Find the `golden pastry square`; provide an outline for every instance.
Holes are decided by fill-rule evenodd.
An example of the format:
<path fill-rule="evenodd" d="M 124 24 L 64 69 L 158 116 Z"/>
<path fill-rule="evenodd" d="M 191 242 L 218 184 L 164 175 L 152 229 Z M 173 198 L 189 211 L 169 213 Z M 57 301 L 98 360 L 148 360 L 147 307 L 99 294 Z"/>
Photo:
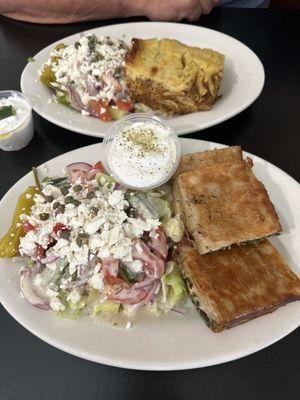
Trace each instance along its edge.
<path fill-rule="evenodd" d="M 145 104 L 155 110 L 163 111 L 169 114 L 178 113 L 188 113 L 203 110 L 209 110 L 217 98 L 223 74 L 224 56 L 216 51 L 188 46 L 176 40 L 154 38 L 156 39 L 133 39 L 131 49 L 127 55 L 125 71 L 127 85 L 131 99 L 136 102 Z"/>
<path fill-rule="evenodd" d="M 189 233 L 194 239 L 196 247 L 201 254 L 227 247 L 233 244 L 246 242 L 264 238 L 281 232 L 281 226 L 273 205 L 264 186 L 254 175 L 251 169 L 245 161 L 240 162 L 222 162 L 196 170 L 182 173 L 178 178 L 178 190 L 183 218 Z"/>
<path fill-rule="evenodd" d="M 180 174 L 180 173 L 194 170 L 199 169 L 204 166 L 208 166 L 213 165 L 216 163 L 227 161 L 227 162 L 242 161 L 243 157 L 242 154 L 242 150 L 240 146 L 232 146 L 218 149 L 208 150 L 192 153 L 182 155 L 180 163 L 174 176 L 172 184 L 173 206 L 175 214 L 181 214 L 182 210 L 181 211 L 179 192 L 177 178 Z"/>
<path fill-rule="evenodd" d="M 197 309 L 204 319 L 206 323 L 213 331 L 218 332 L 243 323 L 260 316 L 269 313 L 290 302 L 300 299 L 300 280 L 285 262 L 280 254 L 267 239 L 257 244 L 248 244 L 241 246 L 233 246 L 229 249 L 222 250 L 204 255 L 200 255 L 190 242 L 184 242 L 179 245 L 178 254 L 181 266 L 191 298 Z"/>

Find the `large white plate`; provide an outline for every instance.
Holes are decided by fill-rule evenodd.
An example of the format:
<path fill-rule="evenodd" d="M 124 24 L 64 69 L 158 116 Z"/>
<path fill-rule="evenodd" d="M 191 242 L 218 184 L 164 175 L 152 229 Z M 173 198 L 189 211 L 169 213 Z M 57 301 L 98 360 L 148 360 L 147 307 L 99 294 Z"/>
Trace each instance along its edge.
<path fill-rule="evenodd" d="M 130 330 L 119 330 L 94 322 L 90 319 L 66 320 L 55 317 L 48 313 L 34 308 L 19 295 L 19 268 L 9 259 L 0 261 L 0 300 L 9 313 L 21 324 L 35 335 L 53 346 L 77 356 L 100 363 L 127 368 L 154 370 L 171 370 L 201 367 L 222 363 L 242 357 L 257 351 L 277 341 L 298 327 L 300 322 L 300 301 L 290 304 L 273 313 L 222 333 L 215 334 L 208 329 L 191 304 L 189 313 L 183 316 L 172 312 L 165 316 L 148 318 L 139 322 Z M 253 155 L 254 163 L 254 171 L 258 178 L 263 181 L 278 212 L 283 228 L 283 234 L 272 241 L 281 252 L 292 268 L 299 274 L 300 256 L 299 242 L 300 238 L 300 185 L 285 173 L 273 165 Z M 43 166 L 39 167 L 39 174 L 59 175 L 65 165 L 78 160 L 90 162 L 101 159 L 102 145 L 96 144 L 64 154 L 46 163 L 49 171 L 45 172 Z M 0 236 L 5 232 L 9 225 L 14 205 L 18 196 L 28 185 L 32 184 L 32 175 L 28 174 L 11 188 L 0 203 L 0 213 L 1 217 Z M 208 149 L 221 146 L 213 143 L 188 139 L 181 140 L 184 153 Z"/>
<path fill-rule="evenodd" d="M 181 24 L 167 23 L 143 22 L 107 26 L 93 29 L 88 32 L 120 38 L 129 43 L 133 37 L 143 38 L 164 37 L 176 39 L 193 46 L 211 48 L 220 52 L 226 56 L 222 85 L 220 91 L 221 97 L 210 111 L 196 113 L 169 118 L 170 125 L 175 128 L 178 134 L 185 134 L 210 127 L 228 119 L 239 113 L 253 103 L 259 95 L 264 85 L 264 69 L 258 57 L 245 45 L 231 37 L 216 31 L 200 27 Z M 38 71 L 49 56 L 55 45 L 63 40 L 66 44 L 75 42 L 79 34 L 76 34 L 52 44 L 34 56 L 35 62 L 28 63 L 21 76 L 21 90 L 30 98 L 34 110 L 43 117 L 53 123 L 67 129 L 84 134 L 99 137 L 104 137 L 111 123 L 104 123 L 92 117 L 85 117 L 73 110 L 56 103 L 47 104 L 51 94 L 49 89 L 42 85 L 38 77 Z"/>

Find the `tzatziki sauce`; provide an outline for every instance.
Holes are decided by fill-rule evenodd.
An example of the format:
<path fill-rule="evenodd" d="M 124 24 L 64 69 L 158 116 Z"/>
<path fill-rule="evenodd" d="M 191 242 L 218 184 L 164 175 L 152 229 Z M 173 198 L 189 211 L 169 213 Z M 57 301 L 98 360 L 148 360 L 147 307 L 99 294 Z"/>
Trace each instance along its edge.
<path fill-rule="evenodd" d="M 178 165 L 180 154 L 180 148 L 178 138 L 171 128 L 169 127 L 159 118 L 151 116 L 140 118 L 136 115 L 125 117 L 126 123 L 117 123 L 118 127 L 110 141 L 106 154 L 106 161 L 109 172 L 117 181 L 128 187 L 143 190 L 153 188 L 161 185 L 171 178 L 175 171 Z"/>
<path fill-rule="evenodd" d="M 7 117 L 0 119 L 0 148 L 3 150 L 18 150 L 24 147 L 29 143 L 33 136 L 33 127 L 31 106 L 29 102 L 21 93 L 13 91 L 4 91 L 0 93 L 0 109 L 4 107 L 11 107 L 13 114 Z"/>

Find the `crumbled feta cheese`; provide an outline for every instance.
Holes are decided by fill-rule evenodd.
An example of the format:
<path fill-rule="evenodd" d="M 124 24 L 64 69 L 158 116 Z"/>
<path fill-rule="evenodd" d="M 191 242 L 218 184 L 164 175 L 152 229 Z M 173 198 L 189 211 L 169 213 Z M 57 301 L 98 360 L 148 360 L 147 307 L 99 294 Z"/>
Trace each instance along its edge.
<path fill-rule="evenodd" d="M 102 224 L 103 222 L 101 218 L 96 218 L 86 223 L 84 229 L 86 233 L 91 234 L 96 233 Z"/>
<path fill-rule="evenodd" d="M 63 311 L 65 310 L 65 306 L 64 305 L 60 300 L 58 297 L 54 297 L 52 298 L 51 298 L 50 302 L 50 306 L 53 310 L 57 312 L 59 311 Z"/>
<path fill-rule="evenodd" d="M 74 304 L 78 303 L 80 301 L 81 297 L 79 290 L 75 288 L 75 289 L 72 290 L 67 296 L 67 301 L 69 301 Z"/>
<path fill-rule="evenodd" d="M 127 262 L 126 265 L 129 269 L 135 273 L 139 273 L 143 271 L 143 265 L 142 261 L 138 260 L 135 260 L 131 262 Z"/>
<path fill-rule="evenodd" d="M 94 289 L 100 290 L 100 291 L 104 289 L 103 276 L 101 272 L 95 274 L 90 278 L 89 282 Z"/>
<path fill-rule="evenodd" d="M 29 193 L 28 193 L 24 196 L 28 199 L 29 199 L 33 196 Z"/>

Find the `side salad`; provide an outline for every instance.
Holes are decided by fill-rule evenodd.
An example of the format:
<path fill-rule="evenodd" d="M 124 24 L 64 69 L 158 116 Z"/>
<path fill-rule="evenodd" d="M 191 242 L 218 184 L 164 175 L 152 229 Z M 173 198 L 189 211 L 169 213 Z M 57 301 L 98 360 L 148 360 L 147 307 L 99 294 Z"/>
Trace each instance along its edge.
<path fill-rule="evenodd" d="M 22 294 L 34 306 L 43 310 L 51 311 L 60 316 L 73 318 L 85 313 L 93 317 L 100 314 L 111 314 L 120 313 L 131 315 L 143 307 L 158 315 L 173 310 L 178 310 L 186 298 L 185 286 L 177 265 L 172 259 L 176 242 L 180 241 L 184 232 L 182 221 L 171 213 L 170 188 L 166 185 L 154 190 L 143 192 L 126 189 L 116 182 L 105 172 L 101 162 L 91 165 L 80 161 L 66 166 L 66 175 L 61 177 L 45 177 L 40 184 L 35 170 L 36 185 L 29 188 L 20 196 L 10 229 L 0 242 L 0 257 L 21 256 L 25 266 L 21 269 L 20 285 Z"/>
<path fill-rule="evenodd" d="M 80 112 L 85 116 L 92 116 L 98 118 L 103 121 L 117 120 L 127 114 L 133 109 L 133 105 L 127 92 L 124 69 L 125 65 L 125 59 L 128 49 L 126 44 L 121 40 L 103 36 L 98 37 L 94 34 L 82 35 L 74 44 L 67 45 L 63 43 L 58 44 L 51 53 L 48 61 L 44 64 L 39 72 L 41 82 L 53 90 L 57 102 L 75 109 Z"/>

